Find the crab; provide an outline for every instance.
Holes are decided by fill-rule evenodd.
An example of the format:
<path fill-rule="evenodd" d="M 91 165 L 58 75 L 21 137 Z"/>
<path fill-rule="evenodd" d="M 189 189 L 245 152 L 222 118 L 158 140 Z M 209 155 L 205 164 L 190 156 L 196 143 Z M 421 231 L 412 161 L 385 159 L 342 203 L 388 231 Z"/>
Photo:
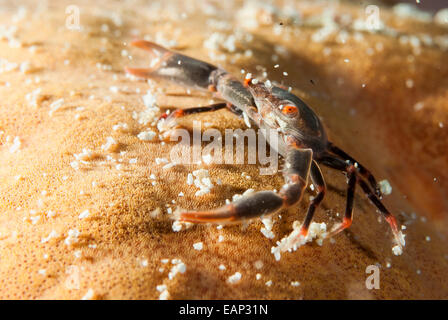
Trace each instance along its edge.
<path fill-rule="evenodd" d="M 137 39 L 130 44 L 148 51 L 152 60 L 149 68 L 125 68 L 126 72 L 140 78 L 153 78 L 164 79 L 186 87 L 212 92 L 214 96 L 226 102 L 186 109 L 178 109 L 168 115 L 164 115 L 164 127 L 167 132 L 176 127 L 180 117 L 203 112 L 209 112 L 225 108 L 233 113 L 248 119 L 260 128 L 277 130 L 280 138 L 276 145 L 271 145 L 285 160 L 285 167 L 283 171 L 285 183 L 278 192 L 270 191 L 258 191 L 216 209 L 200 211 L 187 211 L 176 214 L 179 221 L 194 223 L 215 223 L 220 224 L 241 221 L 271 214 L 296 204 L 300 201 L 310 178 L 317 190 L 317 195 L 311 200 L 304 220 L 301 225 L 298 237 L 306 237 L 315 212 L 324 198 L 327 188 L 320 166 L 321 164 L 345 173 L 348 181 L 345 212 L 342 222 L 335 224 L 326 237 L 331 237 L 348 228 L 352 224 L 355 189 L 358 185 L 389 224 L 394 237 L 394 241 L 400 250 L 404 244 L 403 234 L 399 232 L 396 219 L 381 201 L 382 195 L 379 186 L 371 172 L 359 162 L 328 140 L 324 127 L 316 113 L 299 98 L 290 92 L 269 82 L 264 83 L 248 76 L 243 82 L 224 70 L 206 62 L 172 51 L 152 42 Z"/>

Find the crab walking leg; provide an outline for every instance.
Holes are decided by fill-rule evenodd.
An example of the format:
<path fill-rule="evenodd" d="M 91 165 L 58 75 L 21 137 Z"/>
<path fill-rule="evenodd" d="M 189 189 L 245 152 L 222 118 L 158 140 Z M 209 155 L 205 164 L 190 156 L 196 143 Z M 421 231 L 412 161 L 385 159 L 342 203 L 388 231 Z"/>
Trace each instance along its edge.
<path fill-rule="evenodd" d="M 218 103 L 210 105 L 183 109 L 177 109 L 168 114 L 166 112 L 160 116 L 160 119 L 165 119 L 164 126 L 166 129 L 172 128 L 177 126 L 177 121 L 178 119 L 189 115 L 208 112 L 212 112 L 226 108 L 231 112 L 237 116 L 241 116 L 242 111 L 234 106 L 228 103 L 222 102 L 223 103 Z"/>
<path fill-rule="evenodd" d="M 227 205 L 220 208 L 208 211 L 204 211 L 182 212 L 177 215 L 178 220 L 183 221 L 197 223 L 218 223 L 235 222 L 277 212 L 279 210 L 293 205 L 301 199 L 303 192 L 306 187 L 312 159 L 312 153 L 311 149 L 303 149 L 291 148 L 286 156 L 285 183 L 278 194 L 272 191 L 260 191 L 237 200 Z"/>
<path fill-rule="evenodd" d="M 325 195 L 326 191 L 326 185 L 321 171 L 317 163 L 314 160 L 311 165 L 310 174 L 313 183 L 317 188 L 318 193 L 316 197 L 310 203 L 306 217 L 301 227 L 300 234 L 305 237 L 307 236 L 309 226 L 312 220 L 315 211 L 322 201 Z"/>
<path fill-rule="evenodd" d="M 164 126 L 167 128 L 175 127 L 177 125 L 177 121 L 179 118 L 193 114 L 208 112 L 216 111 L 227 107 L 227 103 L 218 103 L 216 104 L 212 104 L 212 105 L 196 107 L 184 109 L 177 109 L 172 112 L 169 114 L 165 113 L 159 118 L 164 119 L 165 119 Z"/>
<path fill-rule="evenodd" d="M 347 193 L 346 198 L 347 196 L 346 204 L 345 213 L 342 223 L 336 224 L 330 232 L 328 237 L 332 237 L 337 234 L 350 227 L 352 223 L 353 219 L 353 208 L 354 198 L 357 180 L 357 176 L 354 170 L 354 166 L 351 166 L 348 170 L 348 182 Z"/>
<path fill-rule="evenodd" d="M 362 176 L 367 179 L 377 195 L 377 196 L 381 197 L 382 195 L 378 184 L 375 178 L 372 173 L 357 161 L 338 147 L 330 143 L 329 147 L 330 151 L 341 157 L 350 161 L 354 164 L 357 163 L 358 167 L 359 167 L 359 171 Z"/>
<path fill-rule="evenodd" d="M 356 182 L 360 185 L 364 192 L 372 203 L 377 207 L 380 212 L 385 218 L 389 224 L 394 236 L 396 243 L 402 248 L 402 240 L 397 226 L 397 222 L 395 218 L 382 203 L 376 194 L 372 191 L 367 183 L 358 174 L 357 168 L 352 164 L 348 164 L 344 161 L 340 159 L 331 157 L 324 157 L 318 160 L 328 166 L 336 169 L 348 172 L 350 175 L 350 172 L 356 174 Z M 349 204 L 348 199 L 346 204 Z M 350 184 L 350 177 L 349 182 Z M 354 194 L 354 188 L 353 191 Z"/>
<path fill-rule="evenodd" d="M 366 193 L 369 199 L 379 210 L 389 224 L 393 233 L 396 242 L 401 248 L 403 245 L 403 241 L 398 230 L 397 223 L 396 219 L 395 218 L 387 209 L 378 198 L 370 189 L 369 187 L 364 181 L 360 180 L 359 183 L 364 192 Z"/>

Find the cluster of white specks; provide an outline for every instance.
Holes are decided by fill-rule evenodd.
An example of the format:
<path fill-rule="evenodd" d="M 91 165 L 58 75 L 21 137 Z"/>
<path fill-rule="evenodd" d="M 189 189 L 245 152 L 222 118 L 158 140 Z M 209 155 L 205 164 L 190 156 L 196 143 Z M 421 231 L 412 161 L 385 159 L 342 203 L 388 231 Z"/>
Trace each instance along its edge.
<path fill-rule="evenodd" d="M 40 88 L 38 88 L 27 94 L 26 95 L 25 97 L 31 107 L 35 108 L 39 107 L 40 103 L 41 102 L 43 98 L 42 93 L 41 95 L 42 89 Z"/>
<path fill-rule="evenodd" d="M 57 232 L 54 230 L 52 230 L 48 236 L 41 239 L 41 243 L 45 243 L 49 242 L 52 238 L 57 238 L 59 236 Z"/>
<path fill-rule="evenodd" d="M 73 169 L 78 170 L 79 170 L 79 163 L 77 161 L 74 161 L 70 162 L 70 165 Z"/>
<path fill-rule="evenodd" d="M 186 265 L 179 259 L 172 259 L 171 261 L 172 267 L 169 272 L 168 277 L 169 280 L 173 280 L 175 276 L 179 273 L 183 274 L 184 273 L 186 272 Z M 166 300 L 170 298 L 170 294 L 168 290 L 168 286 L 165 284 L 161 284 L 156 286 L 157 291 L 160 292 L 159 299 L 160 300 Z M 168 264 L 170 260 L 168 259 L 163 259 L 161 260 L 162 264 Z M 164 268 L 159 268 L 159 271 L 162 272 L 166 269 Z"/>
<path fill-rule="evenodd" d="M 281 34 L 283 26 L 279 26 L 279 22 L 296 24 L 301 21 L 301 16 L 297 9 L 289 3 L 282 7 L 277 6 L 268 3 L 256 1 L 246 1 L 241 9 L 237 11 L 235 18 L 236 23 L 244 29 L 250 30 L 254 30 L 261 26 L 273 26 L 274 34 Z"/>
<path fill-rule="evenodd" d="M 145 141 L 151 141 L 155 138 L 156 134 L 154 131 L 150 130 L 145 130 L 147 131 L 140 132 L 137 136 L 140 140 Z"/>
<path fill-rule="evenodd" d="M 81 153 L 77 154 L 74 154 L 75 159 L 81 162 L 82 163 L 87 164 L 88 159 L 89 160 L 92 160 L 94 157 L 94 153 L 89 149 L 83 148 Z"/>
<path fill-rule="evenodd" d="M 17 63 L 8 61 L 8 60 L 0 58 L 0 73 L 4 73 L 16 70 L 19 66 Z"/>
<path fill-rule="evenodd" d="M 155 161 L 157 165 L 164 164 L 166 164 L 170 162 L 165 158 L 155 158 Z"/>
<path fill-rule="evenodd" d="M 269 287 L 271 286 L 273 282 L 271 281 L 273 280 L 270 280 L 266 282 L 265 285 Z"/>
<path fill-rule="evenodd" d="M 442 26 L 447 27 L 448 27 L 448 8 L 445 8 L 440 10 L 435 14 L 434 18 L 434 22 Z"/>
<path fill-rule="evenodd" d="M 323 42 L 331 35 L 335 33 L 338 29 L 337 23 L 334 20 L 334 11 L 331 9 L 326 9 L 322 14 L 322 15 L 316 17 L 317 19 L 317 23 L 322 26 L 322 27 L 315 32 L 311 37 L 312 42 Z"/>
<path fill-rule="evenodd" d="M 9 151 L 10 153 L 14 153 L 18 151 L 19 151 L 19 150 L 21 146 L 21 141 L 19 137 L 17 136 L 16 136 L 13 141 L 13 144 L 10 146 Z"/>
<path fill-rule="evenodd" d="M 164 292 L 163 290 L 159 296 L 159 300 L 168 300 L 170 297 L 170 295 L 168 290 L 164 290 Z"/>
<path fill-rule="evenodd" d="M 272 217 L 273 216 L 268 216 L 270 217 L 263 217 L 261 220 L 264 225 L 264 227 L 262 227 L 260 231 L 261 231 L 266 238 L 272 239 L 276 236 L 275 235 L 272 231 L 273 224 Z"/>
<path fill-rule="evenodd" d="M 4 39 L 8 40 L 8 44 L 10 48 L 19 48 L 23 45 L 21 41 L 16 37 L 17 27 L 15 26 L 9 26 L 2 30 L 0 28 L 0 39 Z"/>
<path fill-rule="evenodd" d="M 403 252 L 403 248 L 405 245 L 405 236 L 406 236 L 401 230 L 398 234 L 398 239 L 394 239 L 397 243 L 392 249 L 393 254 L 397 256 L 402 254 Z"/>
<path fill-rule="evenodd" d="M 77 229 L 70 229 L 67 236 L 64 240 L 64 243 L 68 246 L 70 246 L 79 241 L 79 237 L 80 233 Z"/>
<path fill-rule="evenodd" d="M 388 195 L 392 193 L 392 187 L 388 181 L 389 180 L 381 180 L 383 181 L 379 181 L 378 184 L 380 188 L 380 190 L 384 195 Z"/>
<path fill-rule="evenodd" d="M 99 62 L 97 62 L 96 65 L 97 69 L 105 71 L 111 71 L 112 69 L 112 65 L 108 64 L 103 64 Z"/>
<path fill-rule="evenodd" d="M 168 300 L 170 296 L 167 286 L 164 284 L 160 285 L 157 285 L 156 288 L 160 293 L 159 298 L 159 300 Z"/>
<path fill-rule="evenodd" d="M 413 4 L 403 3 L 399 3 L 392 8 L 395 15 L 396 15 L 402 18 L 410 18 L 421 21 L 422 22 L 431 22 L 432 20 L 432 13 L 421 10 L 415 5 Z"/>
<path fill-rule="evenodd" d="M 296 287 L 300 286 L 300 282 L 298 281 L 293 281 L 289 284 L 291 284 L 291 286 Z"/>
<path fill-rule="evenodd" d="M 174 232 L 178 232 L 182 230 L 182 224 L 181 222 L 176 220 L 177 221 L 174 221 L 172 225 L 172 229 Z"/>
<path fill-rule="evenodd" d="M 149 90 L 148 89 L 147 93 L 143 97 L 143 101 L 146 108 L 142 111 L 138 113 L 134 111 L 132 115 L 133 119 L 137 120 L 139 124 L 144 125 L 150 124 L 152 125 L 156 125 L 156 124 L 160 110 L 157 105 L 156 102 L 156 95 Z"/>
<path fill-rule="evenodd" d="M 293 230 L 290 234 L 279 241 L 277 241 L 277 246 L 271 248 L 271 253 L 274 254 L 276 261 L 280 260 L 281 252 L 290 251 L 288 252 L 295 251 L 301 246 L 315 239 L 318 245 L 322 245 L 323 241 L 327 234 L 326 223 L 318 223 L 312 222 L 309 228 L 308 233 L 306 237 L 301 236 L 300 233 L 301 225 L 298 221 L 294 221 L 293 226 Z"/>
<path fill-rule="evenodd" d="M 186 265 L 179 259 L 172 259 L 171 262 L 173 265 L 168 275 L 168 277 L 171 281 L 178 273 L 185 273 L 186 269 Z"/>
<path fill-rule="evenodd" d="M 107 137 L 106 139 L 106 143 L 101 146 L 101 149 L 104 151 L 113 152 L 117 150 L 119 145 L 117 141 L 112 137 Z"/>
<path fill-rule="evenodd" d="M 33 225 L 37 224 L 40 221 L 41 217 L 42 216 L 39 215 L 35 216 L 30 216 L 29 219 Z"/>
<path fill-rule="evenodd" d="M 151 183 L 153 186 L 157 185 L 157 181 L 154 181 L 158 178 L 153 174 L 150 174 L 150 179 L 153 180 Z"/>
<path fill-rule="evenodd" d="M 213 186 L 209 173 L 209 171 L 205 169 L 200 169 L 193 171 L 192 176 L 195 177 L 193 182 L 195 186 L 200 190 L 196 191 L 195 196 L 201 196 L 209 193 Z M 188 185 L 191 180 L 191 178 L 190 173 L 187 178 L 187 181 Z"/>
<path fill-rule="evenodd" d="M 235 284 L 239 282 L 241 280 L 242 276 L 240 272 L 236 272 L 236 273 L 230 276 L 227 280 L 227 282 L 231 284 Z"/>
<path fill-rule="evenodd" d="M 173 48 L 177 46 L 178 46 L 178 44 L 177 40 L 173 39 L 169 39 L 160 31 L 158 31 L 155 36 L 153 41 L 167 48 Z M 146 36 L 145 36 L 145 40 L 151 40 Z"/>
<path fill-rule="evenodd" d="M 194 243 L 193 246 L 194 249 L 200 251 L 203 249 L 203 243 L 201 242 L 196 242 L 198 243 Z"/>
<path fill-rule="evenodd" d="M 115 131 L 126 132 L 129 128 L 127 123 L 119 123 L 117 124 L 112 127 L 113 131 Z"/>
<path fill-rule="evenodd" d="M 178 232 L 182 230 L 184 226 L 186 230 L 187 229 L 193 226 L 193 223 L 180 221 L 178 220 L 177 219 L 180 213 L 184 211 L 184 210 L 178 207 L 174 212 L 173 215 L 174 215 L 176 219 L 173 223 L 172 225 L 172 229 L 174 232 Z"/>
<path fill-rule="evenodd" d="M 56 216 L 57 214 L 56 212 L 52 210 L 48 210 L 47 215 L 46 213 L 47 218 L 51 218 Z"/>
<path fill-rule="evenodd" d="M 49 107 L 50 108 L 49 115 L 50 117 L 53 116 L 54 112 L 55 112 L 63 106 L 65 101 L 63 100 L 65 99 L 61 98 L 51 103 Z"/>

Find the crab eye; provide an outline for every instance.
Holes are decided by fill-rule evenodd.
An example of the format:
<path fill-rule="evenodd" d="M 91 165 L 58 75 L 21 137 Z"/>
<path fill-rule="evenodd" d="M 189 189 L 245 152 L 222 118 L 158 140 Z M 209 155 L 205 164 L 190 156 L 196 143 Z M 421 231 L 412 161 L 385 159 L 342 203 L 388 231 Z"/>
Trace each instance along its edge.
<path fill-rule="evenodd" d="M 282 113 L 289 116 L 295 116 L 297 114 L 298 110 L 296 106 L 290 105 L 283 105 L 281 109 Z"/>

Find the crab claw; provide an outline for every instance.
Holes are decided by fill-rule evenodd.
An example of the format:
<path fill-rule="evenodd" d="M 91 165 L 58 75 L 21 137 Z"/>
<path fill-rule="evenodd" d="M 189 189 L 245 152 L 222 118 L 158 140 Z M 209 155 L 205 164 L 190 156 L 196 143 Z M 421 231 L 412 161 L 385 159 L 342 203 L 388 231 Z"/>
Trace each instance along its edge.
<path fill-rule="evenodd" d="M 160 69 L 162 63 L 174 55 L 174 53 L 154 43 L 148 41 L 142 40 L 135 40 L 130 43 L 130 45 L 139 48 L 146 50 L 149 53 L 151 60 L 149 68 L 135 68 L 125 67 L 126 72 L 140 78 L 149 78 L 154 76 L 154 72 Z"/>

